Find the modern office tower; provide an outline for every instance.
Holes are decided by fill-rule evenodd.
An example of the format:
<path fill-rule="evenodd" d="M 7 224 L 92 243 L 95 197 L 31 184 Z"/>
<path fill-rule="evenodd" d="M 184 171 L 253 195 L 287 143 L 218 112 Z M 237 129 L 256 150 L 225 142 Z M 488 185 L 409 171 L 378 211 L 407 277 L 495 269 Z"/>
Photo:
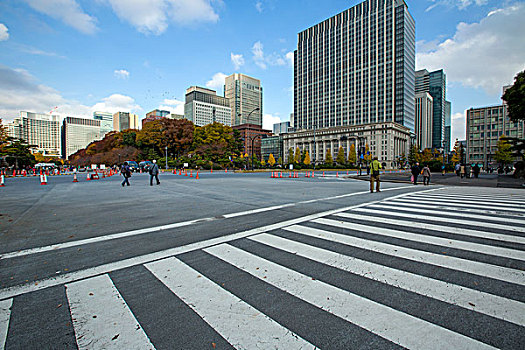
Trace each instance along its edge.
<path fill-rule="evenodd" d="M 225 78 L 224 94 L 229 100 L 231 111 L 231 125 L 233 126 L 245 124 L 253 124 L 262 126 L 263 106 L 263 90 L 261 86 L 260 80 L 242 74 L 235 73 Z"/>
<path fill-rule="evenodd" d="M 114 130 L 113 127 L 113 114 L 108 112 L 104 112 L 96 111 L 94 112 L 93 113 L 93 119 L 96 120 L 100 121 L 100 137 L 102 138 L 108 133 Z"/>
<path fill-rule="evenodd" d="M 16 118 L 8 127 L 8 131 L 10 136 L 23 140 L 29 144 L 35 146 L 32 151 L 41 153 L 47 156 L 61 156 L 61 150 L 60 116 L 56 115 L 42 114 L 22 111 L 20 113 L 20 117 Z"/>
<path fill-rule="evenodd" d="M 415 23 L 408 10 L 406 3 L 402 0 L 367 0 L 299 33 L 297 49 L 294 54 L 294 126 L 297 131 L 376 123 L 395 122 L 414 131 Z"/>
<path fill-rule="evenodd" d="M 450 152 L 451 148 L 451 102 L 449 101 L 445 101 L 445 126 L 444 145 L 444 149 L 446 153 Z"/>
<path fill-rule="evenodd" d="M 92 142 L 101 139 L 101 121 L 99 120 L 87 119 L 71 117 L 67 117 L 63 120 L 62 133 L 62 157 L 69 160 L 69 156 L 80 150 L 85 148 Z"/>
<path fill-rule="evenodd" d="M 114 114 L 113 115 L 113 129 L 120 132 L 121 131 L 129 129 L 139 129 L 138 117 L 139 116 L 128 112 L 118 112 Z"/>
<path fill-rule="evenodd" d="M 446 75 L 443 70 L 438 70 L 430 73 L 424 69 L 416 72 L 415 93 L 427 92 L 433 97 L 433 110 L 432 133 L 432 148 L 439 148 L 443 147 L 443 142 L 445 138 L 445 115 L 446 93 Z"/>
<path fill-rule="evenodd" d="M 291 126 L 291 122 L 289 121 L 284 121 L 286 122 L 276 123 L 273 126 L 273 134 L 276 136 L 281 135 L 279 134 L 287 133 Z"/>
<path fill-rule="evenodd" d="M 506 104 L 477 108 L 472 108 L 467 111 L 466 134 L 467 138 L 466 143 L 466 162 L 472 164 L 476 163 L 486 168 L 490 166 L 493 167 L 499 166 L 495 160 L 495 154 L 497 150 L 497 144 L 501 136 L 505 136 L 524 139 L 525 135 L 524 128 L 524 121 L 512 122 L 509 117 Z M 516 158 L 516 160 L 521 160 L 521 158 Z"/>
<path fill-rule="evenodd" d="M 433 100 L 430 94 L 425 92 L 415 94 L 415 126 L 416 144 L 420 150 L 432 147 L 432 129 L 433 107 Z"/>
<path fill-rule="evenodd" d="M 231 110 L 229 100 L 224 97 L 216 95 L 216 91 L 196 86 L 191 86 L 186 90 L 185 103 L 185 112 L 184 117 L 198 126 L 202 126 L 216 122 L 218 122 L 231 127 Z"/>
<path fill-rule="evenodd" d="M 261 142 L 261 158 L 268 162 L 271 153 L 272 154 L 277 165 L 279 158 L 283 159 L 283 144 L 282 135 L 272 136 L 262 137 Z"/>
<path fill-rule="evenodd" d="M 147 113 L 145 118 L 143 119 L 142 120 L 142 127 L 144 127 L 144 124 L 148 123 L 148 122 L 165 118 L 169 117 L 170 113 L 169 111 L 155 109 L 155 110 L 152 111 Z"/>

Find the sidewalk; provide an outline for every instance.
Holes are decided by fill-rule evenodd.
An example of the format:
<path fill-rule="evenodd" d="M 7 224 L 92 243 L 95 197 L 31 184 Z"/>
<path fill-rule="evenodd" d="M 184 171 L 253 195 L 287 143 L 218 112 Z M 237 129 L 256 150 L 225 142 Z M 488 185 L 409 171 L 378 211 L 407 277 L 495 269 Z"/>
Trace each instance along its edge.
<path fill-rule="evenodd" d="M 483 173 L 479 175 L 479 178 L 464 178 L 462 179 L 454 173 L 448 173 L 443 176 L 441 173 L 432 173 L 430 181 L 431 184 L 457 186 L 467 186 L 490 187 L 519 188 L 525 189 L 525 179 L 516 179 L 510 175 L 487 174 Z M 380 179 L 383 182 L 389 182 L 410 183 L 411 172 L 406 172 L 404 173 L 393 173 L 381 174 Z M 369 181 L 369 176 L 365 174 L 360 176 L 348 176 L 351 178 L 362 180 Z M 418 180 L 418 185 L 422 185 L 423 177 L 419 175 Z"/>

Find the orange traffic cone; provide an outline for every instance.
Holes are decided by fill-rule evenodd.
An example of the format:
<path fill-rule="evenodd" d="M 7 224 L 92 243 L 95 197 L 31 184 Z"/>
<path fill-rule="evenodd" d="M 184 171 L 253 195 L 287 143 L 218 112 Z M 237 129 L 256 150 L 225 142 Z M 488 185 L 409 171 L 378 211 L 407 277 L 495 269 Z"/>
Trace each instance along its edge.
<path fill-rule="evenodd" d="M 76 171 L 74 174 L 73 182 L 78 182 L 77 175 Z"/>
<path fill-rule="evenodd" d="M 42 185 L 47 185 L 47 175 L 43 174 L 44 175 L 40 175 L 41 186 Z"/>
<path fill-rule="evenodd" d="M 226 174 L 228 171 L 226 167 L 225 172 Z"/>
<path fill-rule="evenodd" d="M 323 170 L 323 175 L 321 176 L 325 177 L 325 174 Z"/>
<path fill-rule="evenodd" d="M 190 177 L 193 177 L 192 172 L 192 170 L 190 170 Z"/>
<path fill-rule="evenodd" d="M 292 173 L 290 171 L 289 176 L 289 178 L 292 178 Z"/>
<path fill-rule="evenodd" d="M 5 182 L 4 177 L 4 175 L 2 175 L 4 174 L 0 175 L 0 187 L 5 187 L 4 180 Z"/>
<path fill-rule="evenodd" d="M 186 169 L 185 172 L 184 176 L 188 177 L 186 176 L 188 176 Z"/>
<path fill-rule="evenodd" d="M 199 179 L 199 172 L 197 171 L 196 175 L 196 179 Z"/>
<path fill-rule="evenodd" d="M 282 172 L 280 172 L 280 178 L 282 178 Z"/>
<path fill-rule="evenodd" d="M 314 175 L 314 172 L 312 171 L 311 176 L 313 179 Z"/>
<path fill-rule="evenodd" d="M 338 179 L 339 175 L 338 177 L 338 172 L 336 172 L 336 176 Z"/>
<path fill-rule="evenodd" d="M 211 173 L 213 173 L 213 168 L 210 169 Z"/>
<path fill-rule="evenodd" d="M 90 174 L 88 173 L 87 172 L 87 176 L 86 180 L 89 181 L 91 180 Z"/>

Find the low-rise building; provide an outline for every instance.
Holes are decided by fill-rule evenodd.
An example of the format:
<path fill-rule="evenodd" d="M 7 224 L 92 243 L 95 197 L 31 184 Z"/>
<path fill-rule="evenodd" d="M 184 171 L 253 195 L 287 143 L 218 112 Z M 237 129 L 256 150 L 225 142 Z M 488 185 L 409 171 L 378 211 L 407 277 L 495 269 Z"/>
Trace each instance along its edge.
<path fill-rule="evenodd" d="M 231 127 L 239 131 L 244 142 L 244 154 L 247 154 L 249 156 L 255 155 L 260 161 L 261 157 L 261 139 L 266 136 L 271 136 L 271 131 L 262 129 L 261 125 L 251 124 L 244 124 Z"/>

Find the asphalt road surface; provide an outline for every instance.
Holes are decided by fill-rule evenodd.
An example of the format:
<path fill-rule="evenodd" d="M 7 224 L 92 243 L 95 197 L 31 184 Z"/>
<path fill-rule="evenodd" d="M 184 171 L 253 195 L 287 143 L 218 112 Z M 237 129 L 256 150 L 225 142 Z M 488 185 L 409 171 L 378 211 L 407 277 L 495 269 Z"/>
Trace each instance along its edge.
<path fill-rule="evenodd" d="M 49 177 L 47 186 L 41 186 L 38 178 L 8 178 L 0 194 L 0 348 L 11 349 L 341 349 L 487 349 L 492 348 L 521 349 L 525 348 L 525 193 L 521 190 L 468 187 L 419 186 L 383 182 L 381 193 L 368 193 L 368 183 L 326 173 L 326 177 L 300 178 L 270 178 L 268 174 L 238 174 L 219 172 L 199 174 L 200 179 L 161 173 L 161 185 L 149 186 L 148 175 L 134 174 L 129 187 L 121 187 L 119 176 L 91 181 L 72 182 L 72 176 Z"/>

